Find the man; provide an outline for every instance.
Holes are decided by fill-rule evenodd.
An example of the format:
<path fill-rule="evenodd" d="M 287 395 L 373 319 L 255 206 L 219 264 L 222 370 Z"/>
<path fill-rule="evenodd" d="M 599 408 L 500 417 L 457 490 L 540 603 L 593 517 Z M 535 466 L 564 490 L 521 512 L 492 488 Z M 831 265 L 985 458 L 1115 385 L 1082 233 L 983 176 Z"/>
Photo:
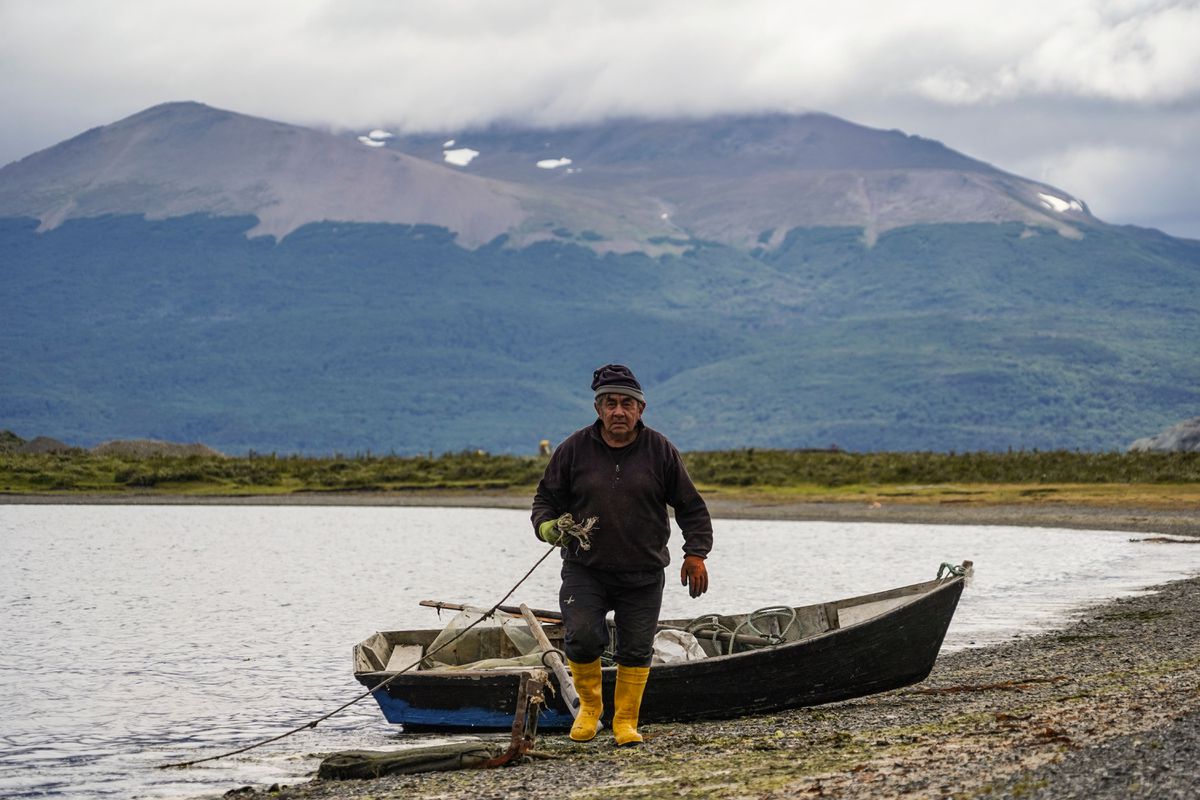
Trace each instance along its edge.
<path fill-rule="evenodd" d="M 670 562 L 667 546 L 670 533 L 667 506 L 671 505 L 684 536 L 684 557 L 680 578 L 694 599 L 708 590 L 705 559 L 712 545 L 712 527 L 706 505 L 694 486 L 675 447 L 663 435 L 645 426 L 641 419 L 646 404 L 641 385 L 626 366 L 610 364 L 595 370 L 591 386 L 598 418 L 593 424 L 574 433 L 554 451 L 533 499 L 532 523 L 540 539 L 562 547 L 560 603 L 565 631 L 565 650 L 581 705 L 569 736 L 579 742 L 595 738 L 603 711 L 600 656 L 608 644 L 607 611 L 614 611 L 617 673 L 612 728 L 618 746 L 642 742 L 637 726 L 642 696 L 648 676 L 664 584 L 664 569 Z M 577 539 L 562 534 L 555 522 L 565 513 L 577 520 L 599 517 L 586 550 Z"/>

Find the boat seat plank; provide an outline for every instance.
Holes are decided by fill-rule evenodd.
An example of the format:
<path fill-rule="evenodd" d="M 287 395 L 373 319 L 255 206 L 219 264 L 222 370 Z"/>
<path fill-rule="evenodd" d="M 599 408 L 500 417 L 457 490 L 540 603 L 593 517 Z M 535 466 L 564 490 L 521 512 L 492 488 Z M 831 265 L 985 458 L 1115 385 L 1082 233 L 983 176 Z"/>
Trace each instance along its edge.
<path fill-rule="evenodd" d="M 387 672 L 396 672 L 404 669 L 420 661 L 423 655 L 424 649 L 421 645 L 414 645 L 399 645 L 393 648 L 388 660 L 386 668 Z"/>

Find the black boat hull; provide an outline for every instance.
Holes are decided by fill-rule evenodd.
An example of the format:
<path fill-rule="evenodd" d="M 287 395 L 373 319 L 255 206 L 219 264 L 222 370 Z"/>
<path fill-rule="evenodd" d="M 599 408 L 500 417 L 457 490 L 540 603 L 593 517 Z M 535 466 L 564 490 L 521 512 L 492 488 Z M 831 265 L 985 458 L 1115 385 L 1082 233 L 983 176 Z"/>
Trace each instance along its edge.
<path fill-rule="evenodd" d="M 875 617 L 788 644 L 673 664 L 653 666 L 642 703 L 641 721 L 645 723 L 719 719 L 823 704 L 882 692 L 917 683 L 930 674 L 965 584 L 962 577 L 940 582 L 899 607 Z M 412 731 L 508 730 L 512 722 L 520 672 L 509 670 L 466 670 L 459 672 L 417 671 L 401 674 L 374 695 L 387 719 Z M 558 694 L 553 694 L 539 721 L 540 730 L 568 729 L 572 719 Z M 611 711 L 615 668 L 604 669 L 605 720 Z M 357 679 L 370 689 L 391 677 L 387 672 L 357 673 Z"/>

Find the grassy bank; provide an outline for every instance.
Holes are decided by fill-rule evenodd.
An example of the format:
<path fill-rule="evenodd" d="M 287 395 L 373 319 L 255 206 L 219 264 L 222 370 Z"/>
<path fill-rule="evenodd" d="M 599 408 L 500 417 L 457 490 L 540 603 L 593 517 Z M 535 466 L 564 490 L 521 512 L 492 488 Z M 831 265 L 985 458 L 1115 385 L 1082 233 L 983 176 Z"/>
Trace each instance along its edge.
<path fill-rule="evenodd" d="M 861 453 L 746 449 L 684 454 L 690 472 L 700 486 L 727 494 L 761 494 L 813 500 L 879 497 L 925 501 L 1024 502 L 1052 495 L 1090 502 L 1136 498 L 1193 501 L 1200 496 L 1200 453 L 1097 453 L 1024 451 L 1005 453 Z M 414 457 L 364 455 L 315 458 L 279 455 L 152 457 L 105 455 L 77 450 L 64 453 L 0 454 L 0 492 L 9 494 L 50 493 L 78 494 L 269 495 L 316 492 L 393 492 L 453 490 L 490 490 L 531 491 L 544 469 L 546 458 L 466 452 Z"/>

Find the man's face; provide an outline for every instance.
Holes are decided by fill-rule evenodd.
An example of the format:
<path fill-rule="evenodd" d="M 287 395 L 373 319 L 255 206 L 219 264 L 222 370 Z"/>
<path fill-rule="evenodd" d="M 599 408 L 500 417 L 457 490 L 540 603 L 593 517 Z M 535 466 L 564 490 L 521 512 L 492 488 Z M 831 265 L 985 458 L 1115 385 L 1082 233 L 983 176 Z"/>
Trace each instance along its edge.
<path fill-rule="evenodd" d="M 611 438 L 618 441 L 626 440 L 633 436 L 636 430 L 636 425 L 641 416 L 644 406 L 631 396 L 610 393 L 602 396 L 596 403 L 598 414 L 605 432 Z"/>

